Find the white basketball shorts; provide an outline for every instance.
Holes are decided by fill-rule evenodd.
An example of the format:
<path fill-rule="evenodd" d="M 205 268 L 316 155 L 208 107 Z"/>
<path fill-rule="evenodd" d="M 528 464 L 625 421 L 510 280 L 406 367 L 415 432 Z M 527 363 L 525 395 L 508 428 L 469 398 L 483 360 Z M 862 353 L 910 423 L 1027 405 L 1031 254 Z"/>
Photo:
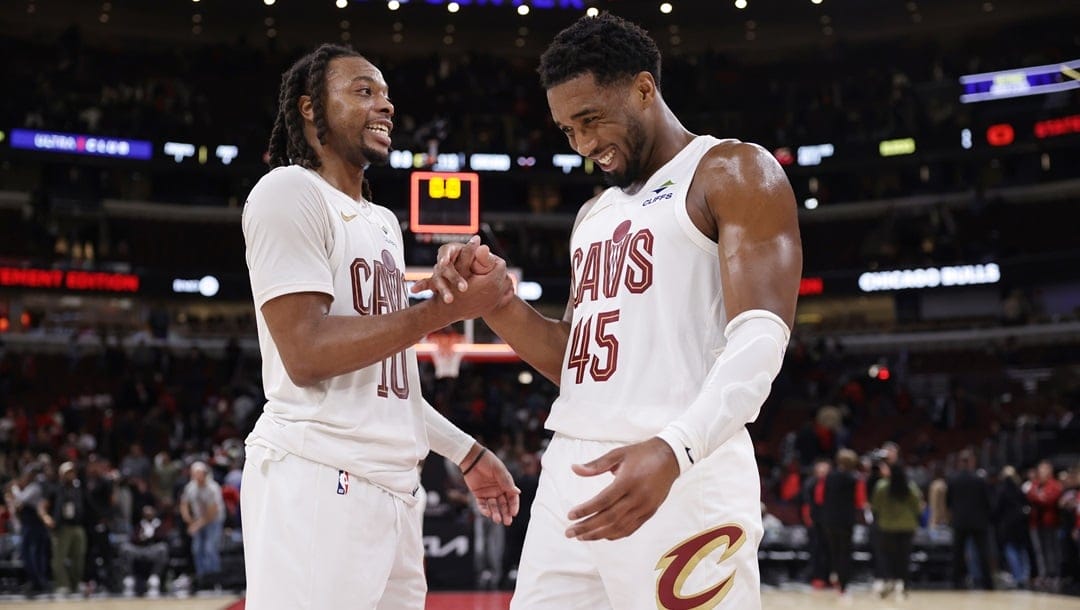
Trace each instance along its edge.
<path fill-rule="evenodd" d="M 556 434 L 544 455 L 538 491 L 533 505 L 511 610 L 705 610 L 714 609 L 761 610 L 760 579 L 756 553 L 762 536 L 759 475 L 749 434 L 744 430 L 713 455 L 705 459 L 677 479 L 663 505 L 639 530 L 624 539 L 583 542 L 565 537 L 570 509 L 596 495 L 614 479 L 610 474 L 586 478 L 572 473 L 571 464 L 583 464 L 600 456 L 622 443 L 583 441 Z"/>
<path fill-rule="evenodd" d="M 246 606 L 249 610 L 353 609 L 358 610 L 423 610 L 426 594 L 421 533 L 423 502 L 413 506 L 384 490 L 347 473 L 262 444 L 248 445 L 241 489 L 241 508 L 247 581 Z"/>

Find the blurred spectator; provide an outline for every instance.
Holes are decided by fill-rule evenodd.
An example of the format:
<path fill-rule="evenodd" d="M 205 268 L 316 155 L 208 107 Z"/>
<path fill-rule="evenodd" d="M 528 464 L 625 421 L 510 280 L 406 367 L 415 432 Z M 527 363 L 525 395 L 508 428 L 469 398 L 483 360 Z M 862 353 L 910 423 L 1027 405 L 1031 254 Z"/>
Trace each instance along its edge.
<path fill-rule="evenodd" d="M 928 490 L 928 506 L 927 527 L 932 529 L 946 526 L 951 522 L 947 502 L 947 491 L 948 487 L 943 468 L 937 464 L 934 471 Z"/>
<path fill-rule="evenodd" d="M 922 496 L 917 486 L 909 482 L 904 467 L 894 462 L 890 467 L 887 461 L 884 470 L 885 476 L 879 480 L 872 495 L 871 504 L 875 522 L 878 528 L 878 547 L 874 549 L 875 556 L 881 556 L 885 570 L 884 575 L 886 582 L 880 593 L 883 597 L 894 590 L 898 598 L 906 597 L 909 580 L 909 568 L 912 542 L 922 508 Z"/>
<path fill-rule="evenodd" d="M 825 503 L 825 486 L 827 477 L 831 469 L 831 462 L 825 458 L 818 458 L 815 462 L 812 476 L 808 478 L 803 488 L 803 523 L 808 527 L 809 537 L 811 572 L 811 585 L 816 589 L 822 589 L 827 585 L 832 564 L 829 553 L 829 545 L 824 513 Z"/>
<path fill-rule="evenodd" d="M 142 445 L 138 443 L 134 443 L 130 447 L 128 455 L 124 457 L 120 464 L 120 471 L 121 475 L 127 478 L 138 478 L 144 481 L 149 481 L 152 473 L 152 466 L 150 460 L 144 453 Z"/>
<path fill-rule="evenodd" d="M 51 496 L 51 522 L 46 523 L 51 528 L 52 551 L 52 568 L 57 596 L 64 596 L 78 589 L 85 594 L 84 570 L 87 544 L 87 538 L 85 529 L 86 505 L 83 487 L 77 476 L 75 465 L 71 462 L 64 462 L 58 469 L 59 483 Z"/>
<path fill-rule="evenodd" d="M 139 562 L 150 563 L 150 571 L 147 580 L 147 596 L 156 598 L 160 593 L 161 582 L 165 578 L 169 555 L 169 547 L 167 541 L 167 530 L 153 505 L 147 505 L 142 508 L 141 518 L 133 530 L 129 540 L 120 544 L 119 555 L 123 571 L 124 596 L 134 595 L 136 590 L 136 567 Z"/>
<path fill-rule="evenodd" d="M 849 598 L 850 594 L 847 589 L 851 576 L 851 566 L 852 538 L 858 512 L 867 504 L 865 482 L 856 472 L 858 461 L 857 455 L 849 449 L 842 449 L 837 453 L 836 468 L 826 476 L 823 512 L 832 565 L 832 571 L 836 573 L 839 590 L 842 597 Z"/>
<path fill-rule="evenodd" d="M 965 559 L 969 539 L 973 540 L 979 572 L 976 585 L 987 590 L 993 589 L 993 575 L 990 569 L 990 545 L 989 534 L 992 508 L 991 491 L 989 484 L 974 472 L 975 458 L 971 451 L 965 450 L 961 455 L 958 462 L 959 471 L 949 478 L 947 486 L 946 502 L 951 514 L 954 536 L 953 549 L 952 576 L 954 588 L 964 589 Z"/>
<path fill-rule="evenodd" d="M 175 498 L 177 486 L 183 469 L 182 464 L 173 459 L 167 451 L 161 451 L 155 456 L 152 477 L 154 494 L 158 499 L 171 505 Z"/>
<path fill-rule="evenodd" d="M 1031 507 L 1030 520 L 1032 542 L 1035 549 L 1038 574 L 1037 586 L 1056 591 L 1059 587 L 1060 569 L 1062 561 L 1061 544 L 1058 535 L 1059 523 L 1058 502 L 1062 494 L 1062 484 L 1055 478 L 1052 464 L 1045 460 L 1038 464 L 1035 478 L 1031 482 L 1026 494 Z"/>
<path fill-rule="evenodd" d="M 998 541 L 1002 546 L 1007 566 L 1016 586 L 1023 588 L 1030 586 L 1031 568 L 1029 554 L 1028 518 L 1027 514 L 1030 510 L 1027 500 L 1020 486 L 1020 479 L 1015 469 L 1011 466 L 1005 466 L 1002 470 L 995 498 L 994 511 L 994 519 Z"/>
<path fill-rule="evenodd" d="M 20 476 L 14 483 L 10 490 L 20 527 L 21 541 L 20 553 L 28 579 L 28 594 L 43 593 L 48 591 L 50 542 L 49 529 L 53 523 L 52 517 L 48 514 L 43 464 L 36 462 L 25 467 Z"/>
<path fill-rule="evenodd" d="M 215 587 L 221 570 L 219 551 L 225 516 L 224 502 L 221 488 L 209 474 L 209 467 L 204 462 L 194 462 L 190 468 L 190 480 L 185 487 L 180 500 L 180 511 L 188 533 L 191 537 L 191 546 L 196 576 L 196 586 L 202 588 Z"/>

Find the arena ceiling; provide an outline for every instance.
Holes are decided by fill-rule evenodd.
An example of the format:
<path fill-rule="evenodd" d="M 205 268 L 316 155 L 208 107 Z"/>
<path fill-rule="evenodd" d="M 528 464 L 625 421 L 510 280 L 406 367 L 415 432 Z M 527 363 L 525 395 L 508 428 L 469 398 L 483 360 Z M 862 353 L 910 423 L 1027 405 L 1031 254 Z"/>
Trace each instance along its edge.
<path fill-rule="evenodd" d="M 76 24 L 87 38 L 117 44 L 193 44 L 238 41 L 287 48 L 343 39 L 361 50 L 387 54 L 448 53 L 478 50 L 535 57 L 556 32 L 582 13 L 581 8 L 558 8 L 562 6 L 594 6 L 631 19 L 650 29 L 666 53 L 707 49 L 753 52 L 763 60 L 811 45 L 829 45 L 845 40 L 935 35 L 946 40 L 957 29 L 985 28 L 990 31 L 1006 23 L 1051 17 L 1076 21 L 1080 16 L 1080 2 L 1053 0 L 820 0 L 745 0 L 745 9 L 736 8 L 735 0 L 670 0 L 671 13 L 661 13 L 659 0 L 461 0 L 456 14 L 446 10 L 450 0 L 403 0 L 399 10 L 389 10 L 387 0 L 9 0 L 0 4 L 0 31 L 7 37 L 39 37 L 43 39 Z M 534 6 L 528 15 L 519 15 L 515 7 L 523 2 Z"/>

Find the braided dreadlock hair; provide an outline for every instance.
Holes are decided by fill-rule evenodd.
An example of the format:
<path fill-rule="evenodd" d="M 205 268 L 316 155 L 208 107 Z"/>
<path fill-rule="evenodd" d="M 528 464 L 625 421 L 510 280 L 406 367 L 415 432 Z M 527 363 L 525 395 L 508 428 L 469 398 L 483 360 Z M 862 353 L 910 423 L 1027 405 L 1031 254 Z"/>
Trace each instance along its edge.
<path fill-rule="evenodd" d="M 559 33 L 542 55 L 538 69 L 542 85 L 546 90 L 585 73 L 592 73 L 598 85 L 604 86 L 626 78 L 630 78 L 643 71 L 650 72 L 659 90 L 661 79 L 661 56 L 656 44 L 645 30 L 633 23 L 604 11 L 595 17 L 583 16 Z"/>
<path fill-rule="evenodd" d="M 278 109 L 269 143 L 269 164 L 271 168 L 295 164 L 310 169 L 318 169 L 321 165 L 321 161 L 306 139 L 304 132 L 304 121 L 299 109 L 299 98 L 307 94 L 311 99 L 317 138 L 323 144 L 328 130 L 325 110 L 327 90 L 326 83 L 327 67 L 331 60 L 341 57 L 364 57 L 350 47 L 333 44 L 323 44 L 312 52 L 300 58 L 283 74 L 279 94 Z M 363 182 L 363 196 L 371 200 L 371 190 L 366 177 Z"/>

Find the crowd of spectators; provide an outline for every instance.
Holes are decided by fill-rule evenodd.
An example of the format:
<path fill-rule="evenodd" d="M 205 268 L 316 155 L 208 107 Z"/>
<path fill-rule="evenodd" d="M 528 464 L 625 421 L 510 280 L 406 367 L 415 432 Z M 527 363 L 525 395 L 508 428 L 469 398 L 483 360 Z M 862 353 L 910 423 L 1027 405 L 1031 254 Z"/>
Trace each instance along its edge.
<path fill-rule="evenodd" d="M 53 355 L 29 349 L 0 348 L 0 480 L 7 502 L 0 519 L 0 565 L 21 566 L 0 575 L 0 588 L 22 587 L 28 593 L 95 591 L 153 594 L 223 586 L 241 588 L 238 499 L 243 458 L 242 440 L 262 409 L 257 360 L 234 348 L 212 358 L 196 349 L 178 352 L 149 342 L 104 341 L 103 348 Z M 1053 528 L 1020 538 L 1011 530 L 986 539 L 982 530 L 969 534 L 976 555 L 989 548 L 987 564 L 961 562 L 955 577 L 961 585 L 966 571 L 982 586 L 998 571 L 1014 574 L 1007 583 L 1056 590 L 1072 587 L 1076 577 L 1072 541 L 1077 481 L 1071 463 L 1056 462 L 1050 475 L 1035 466 L 1045 458 L 1070 459 L 1066 450 L 1080 438 L 1080 422 L 1073 417 L 1078 391 L 1066 372 L 1075 355 L 1068 346 L 1045 350 L 985 353 L 980 359 L 958 351 L 942 356 L 913 354 L 887 383 L 865 375 L 870 358 L 847 353 L 831 341 L 809 345 L 797 335 L 768 404 L 751 429 L 763 478 L 763 501 L 779 527 L 807 527 L 811 546 L 826 540 L 841 558 L 853 527 L 874 522 L 911 524 L 882 507 L 891 497 L 875 480 L 888 476 L 881 463 L 900 468 L 929 508 L 918 507 L 918 527 L 956 525 L 940 513 L 939 483 L 977 464 L 976 485 L 994 487 L 992 510 L 1013 512 L 992 522 L 1006 524 L 1020 509 L 1026 522 L 1036 509 L 1059 517 L 1031 517 L 1031 526 Z M 539 377 L 524 384 L 521 365 L 463 362 L 458 378 L 436 378 L 431 365 L 421 365 L 424 394 L 434 406 L 498 453 L 511 468 L 528 501 L 548 436 L 542 425 L 557 389 Z M 490 587 L 511 585 L 528 513 L 512 529 L 475 530 L 475 585 Z M 479 521 L 455 470 L 432 458 L 424 473 L 429 515 L 455 515 L 472 529 Z M 1001 383 L 1012 366 L 1021 369 L 1041 362 L 1061 371 L 1028 391 L 1020 381 Z M 801 576 L 822 586 L 834 572 L 842 586 L 859 575 L 854 566 L 814 564 Z M 886 546 L 880 557 L 907 553 L 910 530 L 871 539 Z M 842 484 L 813 487 L 835 459 L 852 480 Z M 882 564 L 878 577 L 899 592 L 906 578 L 895 561 Z M 816 510 L 832 491 L 852 500 L 848 510 Z M 813 514 L 845 518 L 818 531 Z M 884 444 L 903 448 L 899 459 L 875 450 Z M 1004 488 L 1022 483 L 1020 497 Z M 1061 479 L 1064 492 L 1045 481 Z M 951 499 L 944 508 L 958 511 Z"/>

